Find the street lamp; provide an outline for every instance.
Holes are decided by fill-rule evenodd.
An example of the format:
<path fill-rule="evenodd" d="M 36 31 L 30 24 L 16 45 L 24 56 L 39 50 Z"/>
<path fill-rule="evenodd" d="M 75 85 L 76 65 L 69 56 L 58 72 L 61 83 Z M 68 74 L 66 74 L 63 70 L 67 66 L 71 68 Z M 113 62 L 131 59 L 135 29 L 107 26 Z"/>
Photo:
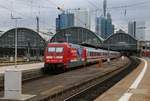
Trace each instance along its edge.
<path fill-rule="evenodd" d="M 28 37 L 27 42 L 27 46 L 28 44 L 27 51 L 27 62 L 31 61 L 30 60 L 30 39 Z"/>
<path fill-rule="evenodd" d="M 15 67 L 17 67 L 17 23 L 19 19 L 23 19 L 19 17 L 15 17 L 11 16 L 11 19 L 14 20 L 15 20 L 15 28 L 16 26 L 15 33 Z"/>

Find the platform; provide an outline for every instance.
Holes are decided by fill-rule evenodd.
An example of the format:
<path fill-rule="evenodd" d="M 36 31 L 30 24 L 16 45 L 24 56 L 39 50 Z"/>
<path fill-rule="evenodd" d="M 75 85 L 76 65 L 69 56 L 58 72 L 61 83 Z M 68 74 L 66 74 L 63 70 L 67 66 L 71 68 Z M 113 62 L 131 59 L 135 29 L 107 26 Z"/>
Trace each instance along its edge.
<path fill-rule="evenodd" d="M 22 71 L 33 69 L 38 69 L 43 67 L 44 65 L 44 63 L 42 62 L 40 63 L 26 64 L 20 65 L 16 65 L 18 66 L 16 67 Z M 0 74 L 3 74 L 5 70 L 14 68 L 16 66 L 13 65 L 11 66 L 1 66 L 0 69 Z"/>
<path fill-rule="evenodd" d="M 149 81 L 150 75 L 150 59 L 144 59 L 136 69 L 131 73 L 115 85 L 110 89 L 93 101 L 150 101 L 150 79 Z"/>

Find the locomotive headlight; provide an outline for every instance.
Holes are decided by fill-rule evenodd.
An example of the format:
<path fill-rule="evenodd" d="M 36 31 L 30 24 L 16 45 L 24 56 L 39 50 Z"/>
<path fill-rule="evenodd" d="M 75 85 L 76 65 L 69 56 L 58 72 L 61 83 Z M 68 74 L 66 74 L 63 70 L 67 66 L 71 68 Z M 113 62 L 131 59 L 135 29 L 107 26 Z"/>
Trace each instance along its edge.
<path fill-rule="evenodd" d="M 52 56 L 48 56 L 45 58 L 49 59 L 52 59 Z"/>
<path fill-rule="evenodd" d="M 64 57 L 62 56 L 56 56 L 57 59 L 62 59 Z"/>

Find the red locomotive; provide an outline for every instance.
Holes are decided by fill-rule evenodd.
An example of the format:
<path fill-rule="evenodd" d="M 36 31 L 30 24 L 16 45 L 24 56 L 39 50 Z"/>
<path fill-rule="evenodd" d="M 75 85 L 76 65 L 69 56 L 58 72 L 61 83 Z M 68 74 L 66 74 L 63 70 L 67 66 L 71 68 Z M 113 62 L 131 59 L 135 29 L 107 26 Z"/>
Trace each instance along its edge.
<path fill-rule="evenodd" d="M 110 59 L 111 58 L 116 58 L 120 56 L 120 54 L 119 52 L 111 51 L 108 52 L 107 50 L 98 49 L 94 48 L 86 47 L 79 45 L 72 44 L 68 43 L 49 43 L 46 48 L 45 50 L 44 59 L 45 64 L 44 65 L 44 71 L 49 72 L 53 71 L 66 70 L 69 68 L 77 67 L 78 66 L 85 65 L 91 63 L 97 62 L 99 59 L 106 60 L 109 54 Z"/>

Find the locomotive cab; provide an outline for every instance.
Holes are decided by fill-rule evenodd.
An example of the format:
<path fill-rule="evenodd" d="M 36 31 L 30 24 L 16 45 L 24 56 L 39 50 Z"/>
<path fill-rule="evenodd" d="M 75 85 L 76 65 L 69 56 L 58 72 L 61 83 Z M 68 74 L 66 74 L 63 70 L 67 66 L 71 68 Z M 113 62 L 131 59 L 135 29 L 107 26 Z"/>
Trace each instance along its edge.
<path fill-rule="evenodd" d="M 52 43 L 54 44 L 48 44 L 47 49 L 46 47 L 45 52 L 44 61 L 45 59 L 44 69 L 46 69 L 46 71 L 53 71 L 60 70 L 64 70 L 65 64 L 66 66 L 67 59 L 66 55 L 69 55 L 68 49 L 68 45 L 66 43 L 62 44 L 58 44 Z"/>

